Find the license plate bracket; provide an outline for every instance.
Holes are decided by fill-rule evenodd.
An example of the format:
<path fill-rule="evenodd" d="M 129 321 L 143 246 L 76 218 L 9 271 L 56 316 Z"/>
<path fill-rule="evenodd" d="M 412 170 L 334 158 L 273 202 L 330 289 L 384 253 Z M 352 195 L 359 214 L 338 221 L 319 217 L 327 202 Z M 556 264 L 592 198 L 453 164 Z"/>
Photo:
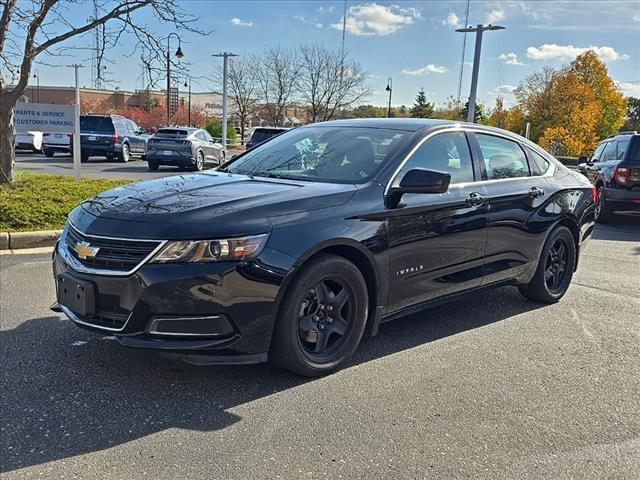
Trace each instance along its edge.
<path fill-rule="evenodd" d="M 74 312 L 82 316 L 89 316 L 95 314 L 95 288 L 93 283 L 88 281 L 78 279 L 67 273 L 63 273 L 58 276 L 58 303 L 68 308 Z"/>

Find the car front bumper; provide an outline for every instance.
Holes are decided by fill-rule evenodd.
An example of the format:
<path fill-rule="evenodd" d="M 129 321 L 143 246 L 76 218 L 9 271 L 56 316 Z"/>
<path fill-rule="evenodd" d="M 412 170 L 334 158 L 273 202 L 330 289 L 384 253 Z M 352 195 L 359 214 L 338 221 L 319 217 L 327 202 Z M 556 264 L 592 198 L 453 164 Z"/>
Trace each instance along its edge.
<path fill-rule="evenodd" d="M 173 354 L 193 363 L 253 363 L 265 361 L 271 338 L 277 306 L 278 293 L 287 271 L 292 265 L 293 259 L 274 250 L 265 249 L 259 257 L 249 262 L 234 262 L 175 264 L 144 264 L 129 276 L 113 276 L 78 271 L 71 267 L 63 235 L 54 252 L 53 269 L 58 304 L 54 307 L 81 328 L 114 336 L 124 346 L 158 350 Z M 95 293 L 95 312 L 87 316 L 80 315 L 60 301 L 61 275 L 90 283 Z M 119 318 L 119 324 L 105 324 L 104 318 Z"/>

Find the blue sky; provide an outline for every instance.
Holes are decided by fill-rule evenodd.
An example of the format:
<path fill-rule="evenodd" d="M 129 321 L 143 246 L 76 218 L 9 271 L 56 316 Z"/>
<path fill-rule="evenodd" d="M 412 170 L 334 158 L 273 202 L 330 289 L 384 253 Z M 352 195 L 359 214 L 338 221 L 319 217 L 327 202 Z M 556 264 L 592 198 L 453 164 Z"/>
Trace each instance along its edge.
<path fill-rule="evenodd" d="M 584 48 L 595 48 L 608 67 L 611 74 L 627 95 L 640 96 L 640 2 L 592 1 L 471 1 L 469 24 L 492 23 L 505 26 L 506 30 L 486 33 L 483 47 L 478 96 L 483 103 L 492 104 L 498 94 L 510 103 L 514 97 L 510 92 L 525 76 L 546 66 L 557 67 L 568 62 Z M 346 50 L 369 72 L 373 94 L 368 102 L 383 105 L 387 100 L 385 89 L 388 76 L 393 79 L 393 105 L 411 104 L 418 90 L 423 86 L 430 100 L 441 103 L 450 95 L 456 96 L 462 47 L 462 34 L 453 31 L 464 22 L 465 1 L 366 2 L 349 0 L 347 4 Z M 183 34 L 182 46 L 193 76 L 209 77 L 220 60 L 209 55 L 222 51 L 232 51 L 241 55 L 261 51 L 265 46 L 279 45 L 292 47 L 305 43 L 320 43 L 331 48 L 340 49 L 344 1 L 229 1 L 185 0 L 180 3 L 187 12 L 197 15 L 199 28 L 213 32 L 204 37 L 189 33 Z M 141 88 L 139 54 L 126 57 L 133 49 L 133 38 L 123 38 L 117 50 L 109 53 L 109 77 L 122 89 Z M 69 85 L 74 81 L 71 69 L 39 65 L 41 84 Z M 82 51 L 71 57 L 42 59 L 48 63 L 66 65 L 76 60 L 88 66 L 87 51 Z M 219 89 L 215 82 L 199 79 L 193 90 Z M 467 96 L 471 69 L 466 65 L 462 91 L 463 98 Z M 90 69 L 85 67 L 81 75 L 81 85 L 91 86 Z M 69 12 L 70 20 L 85 18 L 90 13 L 77 9 Z M 467 36 L 467 62 L 472 60 L 474 37 Z M 90 38 L 73 41 L 78 45 L 87 45 Z M 140 20 L 147 21 L 149 14 L 139 13 Z M 158 26 L 158 35 L 169 32 Z"/>

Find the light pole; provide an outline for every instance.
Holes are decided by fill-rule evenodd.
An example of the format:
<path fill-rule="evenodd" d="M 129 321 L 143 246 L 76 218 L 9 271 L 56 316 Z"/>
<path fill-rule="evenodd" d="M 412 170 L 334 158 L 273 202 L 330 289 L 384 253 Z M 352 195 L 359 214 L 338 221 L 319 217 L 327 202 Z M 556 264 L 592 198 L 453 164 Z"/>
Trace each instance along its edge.
<path fill-rule="evenodd" d="M 190 77 L 187 77 L 188 81 L 188 84 L 186 80 L 183 87 L 188 87 L 188 125 L 191 126 L 191 81 Z"/>
<path fill-rule="evenodd" d="M 506 29 L 505 27 L 494 25 L 485 25 L 479 24 L 475 27 L 470 27 L 456 29 L 456 32 L 466 33 L 469 32 L 476 32 L 475 48 L 472 75 L 471 88 L 470 92 L 467 116 L 467 122 L 473 123 L 475 119 L 475 113 L 477 89 L 478 78 L 481 48 L 483 32 L 486 31 Z"/>
<path fill-rule="evenodd" d="M 184 55 L 181 49 L 181 41 L 180 37 L 177 33 L 173 32 L 167 36 L 167 49 L 166 53 L 167 65 L 167 82 L 166 101 L 166 105 L 167 125 L 169 125 L 171 116 L 170 105 L 170 99 L 171 77 L 171 68 L 170 45 L 170 39 L 173 35 L 177 38 L 179 43 L 177 51 L 175 52 L 175 56 L 179 59 L 183 58 Z"/>
<path fill-rule="evenodd" d="M 227 80 L 228 58 L 237 56 L 239 55 L 228 52 L 222 52 L 224 53 L 214 54 L 211 56 L 218 57 L 223 57 L 223 107 L 222 130 L 222 139 L 223 151 L 227 152 L 226 151 L 227 145 Z"/>
<path fill-rule="evenodd" d="M 36 69 L 35 68 L 33 77 L 37 80 L 37 103 L 41 102 L 40 101 L 40 89 L 39 80 L 40 78 L 38 69 Z"/>
<path fill-rule="evenodd" d="M 389 96 L 388 101 L 387 118 L 390 118 L 391 114 L 391 107 L 392 87 L 392 79 L 390 76 L 388 79 L 388 83 L 385 89 L 388 92 Z"/>

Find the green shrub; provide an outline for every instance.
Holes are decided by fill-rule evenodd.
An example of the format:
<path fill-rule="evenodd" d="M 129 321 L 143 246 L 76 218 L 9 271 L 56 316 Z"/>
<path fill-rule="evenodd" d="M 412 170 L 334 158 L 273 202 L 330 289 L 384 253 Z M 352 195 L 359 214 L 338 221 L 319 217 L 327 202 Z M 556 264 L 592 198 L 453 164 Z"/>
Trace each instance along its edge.
<path fill-rule="evenodd" d="M 222 126 L 220 121 L 216 119 L 210 119 L 205 128 L 209 133 L 214 138 L 219 141 L 222 137 Z M 227 124 L 227 141 L 232 143 L 236 140 L 237 134 L 235 130 L 231 125 Z"/>

